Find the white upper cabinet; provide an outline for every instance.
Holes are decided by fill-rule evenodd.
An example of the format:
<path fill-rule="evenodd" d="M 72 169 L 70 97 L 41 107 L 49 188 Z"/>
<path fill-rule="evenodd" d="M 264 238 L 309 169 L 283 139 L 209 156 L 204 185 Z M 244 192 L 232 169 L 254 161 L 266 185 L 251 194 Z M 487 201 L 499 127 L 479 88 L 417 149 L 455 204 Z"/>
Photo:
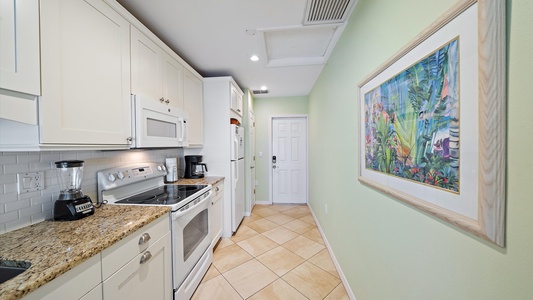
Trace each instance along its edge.
<path fill-rule="evenodd" d="M 40 95 L 39 41 L 39 0 L 0 0 L 0 88 L 34 95 Z"/>
<path fill-rule="evenodd" d="M 168 54 L 149 38 L 133 26 L 131 28 L 131 62 L 132 66 L 131 75 L 132 80 L 131 93 L 137 95 L 141 95 L 150 99 L 156 100 L 169 105 L 183 109 L 183 94 L 182 83 L 183 69 L 180 63 Z"/>
<path fill-rule="evenodd" d="M 242 116 L 243 112 L 243 93 L 239 88 L 235 87 L 232 82 L 231 89 L 231 99 L 230 108 L 240 116 Z"/>
<path fill-rule="evenodd" d="M 188 112 L 188 129 L 189 147 L 198 147 L 203 145 L 204 135 L 203 102 L 203 81 L 188 70 L 184 69 L 183 78 L 183 86 L 184 110 Z"/>
<path fill-rule="evenodd" d="M 128 139 L 131 135 L 130 70 L 130 45 L 129 22 L 101 0 L 41 0 L 41 43 L 42 95 L 39 104 L 40 139 L 42 144 L 129 145 Z"/>

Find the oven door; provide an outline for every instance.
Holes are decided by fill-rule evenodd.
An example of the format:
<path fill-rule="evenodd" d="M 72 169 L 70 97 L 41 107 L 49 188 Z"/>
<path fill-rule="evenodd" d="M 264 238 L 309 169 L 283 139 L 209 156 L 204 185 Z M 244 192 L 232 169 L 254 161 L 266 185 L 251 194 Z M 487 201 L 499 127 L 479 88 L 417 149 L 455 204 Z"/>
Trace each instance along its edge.
<path fill-rule="evenodd" d="M 185 113 L 174 107 L 170 107 L 164 103 L 160 103 L 154 100 L 144 98 L 135 94 L 133 97 L 133 133 L 134 131 L 133 144 L 134 148 L 171 147 L 177 147 L 184 146 L 184 141 L 186 137 L 186 117 Z"/>
<path fill-rule="evenodd" d="M 174 289 L 176 290 L 194 267 L 201 257 L 209 247 L 210 243 L 209 220 L 211 196 L 212 192 L 210 190 L 206 197 L 198 203 L 184 211 L 176 211 L 171 213 L 171 217 L 173 264 L 173 273 Z"/>

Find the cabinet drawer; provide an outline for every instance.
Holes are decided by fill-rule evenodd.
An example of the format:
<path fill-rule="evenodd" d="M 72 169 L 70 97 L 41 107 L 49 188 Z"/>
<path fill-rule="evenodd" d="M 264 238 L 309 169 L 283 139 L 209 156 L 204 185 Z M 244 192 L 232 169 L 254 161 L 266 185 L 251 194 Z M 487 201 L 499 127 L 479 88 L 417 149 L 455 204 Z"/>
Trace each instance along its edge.
<path fill-rule="evenodd" d="M 114 273 L 127 263 L 149 247 L 170 231 L 170 222 L 169 215 L 167 214 L 154 221 L 123 239 L 112 246 L 102 251 L 102 276 L 104 280 Z"/>
<path fill-rule="evenodd" d="M 220 182 L 212 187 L 213 195 L 213 199 L 217 198 L 219 195 L 223 195 L 224 190 L 224 186 L 223 182 Z"/>
<path fill-rule="evenodd" d="M 132 260 L 103 282 L 103 291 L 104 299 L 125 299 L 134 300 L 149 299 L 168 300 L 172 299 L 172 281 L 171 240 L 170 233 L 167 233 L 145 251 L 139 254 Z"/>

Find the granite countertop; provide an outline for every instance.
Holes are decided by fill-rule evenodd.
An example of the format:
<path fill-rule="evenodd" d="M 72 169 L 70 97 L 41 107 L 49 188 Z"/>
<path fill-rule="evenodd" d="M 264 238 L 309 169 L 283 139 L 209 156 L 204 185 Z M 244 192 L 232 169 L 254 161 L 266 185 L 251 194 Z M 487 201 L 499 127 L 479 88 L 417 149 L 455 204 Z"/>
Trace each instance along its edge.
<path fill-rule="evenodd" d="M 61 275 L 112 245 L 147 224 L 168 213 L 171 208 L 163 206 L 141 206 L 106 205 L 97 209 L 94 215 L 75 221 L 46 221 L 0 235 L 0 260 L 9 260 L 31 262 L 31 267 L 23 273 L 5 282 L 0 285 L 0 300 L 19 299 Z"/>
<path fill-rule="evenodd" d="M 203 178 L 193 179 L 179 178 L 177 182 L 175 184 L 181 185 L 194 184 L 206 184 L 215 185 L 224 180 L 224 177 L 211 176 L 207 176 Z"/>

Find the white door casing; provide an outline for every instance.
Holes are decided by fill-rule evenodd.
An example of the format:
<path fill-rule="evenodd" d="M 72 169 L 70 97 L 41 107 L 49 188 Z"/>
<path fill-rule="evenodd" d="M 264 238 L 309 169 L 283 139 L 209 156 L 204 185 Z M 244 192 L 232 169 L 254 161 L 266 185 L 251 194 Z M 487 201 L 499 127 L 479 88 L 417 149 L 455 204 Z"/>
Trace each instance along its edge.
<path fill-rule="evenodd" d="M 291 203 L 296 204 L 307 203 L 307 117 L 273 117 L 271 123 L 272 137 L 271 165 L 272 174 L 271 178 L 272 188 L 272 203 Z"/>

